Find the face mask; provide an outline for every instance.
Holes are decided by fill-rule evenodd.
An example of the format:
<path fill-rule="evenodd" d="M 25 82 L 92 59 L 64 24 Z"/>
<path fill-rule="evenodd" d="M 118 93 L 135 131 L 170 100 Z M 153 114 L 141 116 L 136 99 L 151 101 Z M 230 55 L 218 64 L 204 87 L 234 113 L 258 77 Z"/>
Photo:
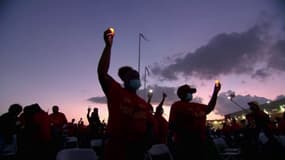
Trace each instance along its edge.
<path fill-rule="evenodd" d="M 129 82 L 125 84 L 125 88 L 127 88 L 133 90 L 137 90 L 141 85 L 140 80 L 136 79 L 132 80 L 129 81 Z"/>
<path fill-rule="evenodd" d="M 194 98 L 193 97 L 192 93 L 187 93 L 186 97 L 185 98 L 186 100 L 190 101 Z"/>

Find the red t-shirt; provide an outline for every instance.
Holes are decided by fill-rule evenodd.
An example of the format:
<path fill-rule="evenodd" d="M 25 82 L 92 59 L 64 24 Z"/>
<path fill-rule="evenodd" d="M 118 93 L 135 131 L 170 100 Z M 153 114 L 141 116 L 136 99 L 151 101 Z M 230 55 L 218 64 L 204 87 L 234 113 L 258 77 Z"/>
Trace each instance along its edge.
<path fill-rule="evenodd" d="M 172 104 L 170 112 L 169 120 L 170 128 L 174 134 L 175 137 L 175 141 L 183 141 L 182 137 L 188 136 L 195 136 L 199 139 L 203 141 L 206 139 L 206 125 L 207 105 L 196 103 L 180 101 L 178 101 L 173 104 Z"/>
<path fill-rule="evenodd" d="M 110 82 L 110 86 L 108 86 L 108 91 L 107 89 L 106 94 L 108 105 L 109 116 L 108 120 L 106 133 L 109 138 L 106 142 L 104 150 L 104 158 L 107 160 L 113 159 L 122 160 L 126 159 L 127 145 L 134 144 L 142 146 L 146 143 L 146 137 L 148 133 L 148 126 L 152 126 L 151 130 L 153 134 L 158 133 L 154 130 L 156 129 L 154 116 L 151 113 L 149 109 L 149 105 L 140 97 L 124 88 L 118 83 L 112 79 Z"/>
<path fill-rule="evenodd" d="M 156 116 L 154 116 L 156 120 L 157 124 L 157 133 L 158 131 L 157 136 L 158 134 L 157 139 L 156 143 L 161 144 L 166 144 L 167 140 L 168 130 L 168 123 L 166 119 L 161 115 L 157 114 L 154 115 Z"/>
<path fill-rule="evenodd" d="M 52 126 L 61 131 L 63 130 L 64 123 L 65 124 L 67 124 L 67 120 L 65 114 L 60 112 L 56 113 L 53 113 L 49 115 L 51 123 Z"/>
<path fill-rule="evenodd" d="M 36 113 L 35 114 L 33 118 L 33 122 L 35 125 L 36 130 L 37 128 L 37 132 L 34 132 L 33 139 L 34 141 L 38 141 L 38 143 L 42 143 L 42 142 L 46 143 L 50 142 L 52 138 L 51 135 L 50 124 L 50 120 L 48 114 L 45 112 L 41 111 Z"/>
<path fill-rule="evenodd" d="M 110 88 L 107 94 L 109 115 L 108 123 L 107 128 L 107 134 L 111 137 L 115 137 L 122 138 L 126 139 L 130 141 L 140 141 L 146 134 L 148 125 L 154 125 L 155 121 L 154 117 L 149 110 L 149 105 L 141 98 L 135 94 L 129 91 L 124 88 L 122 88 L 120 84 L 113 80 L 112 79 Z"/>

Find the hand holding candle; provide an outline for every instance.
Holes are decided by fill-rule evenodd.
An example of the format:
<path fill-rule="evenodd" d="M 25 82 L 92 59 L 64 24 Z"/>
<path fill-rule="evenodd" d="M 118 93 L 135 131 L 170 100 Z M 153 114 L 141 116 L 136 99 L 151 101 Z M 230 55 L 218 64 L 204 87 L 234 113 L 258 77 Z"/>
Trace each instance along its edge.
<path fill-rule="evenodd" d="M 221 83 L 220 82 L 219 80 L 215 80 L 215 86 L 217 86 Z"/>
<path fill-rule="evenodd" d="M 113 38 L 115 34 L 115 32 L 114 28 L 110 27 L 104 32 L 104 39 L 107 46 L 111 46 L 113 41 Z"/>
<path fill-rule="evenodd" d="M 152 97 L 153 93 L 153 91 L 154 90 L 150 89 L 148 91 L 148 97 Z"/>
<path fill-rule="evenodd" d="M 220 90 L 221 86 L 221 84 L 219 80 L 215 80 L 215 92 L 218 92 Z"/>
<path fill-rule="evenodd" d="M 114 37 L 115 32 L 114 28 L 110 27 L 109 30 L 112 36 L 113 35 Z"/>

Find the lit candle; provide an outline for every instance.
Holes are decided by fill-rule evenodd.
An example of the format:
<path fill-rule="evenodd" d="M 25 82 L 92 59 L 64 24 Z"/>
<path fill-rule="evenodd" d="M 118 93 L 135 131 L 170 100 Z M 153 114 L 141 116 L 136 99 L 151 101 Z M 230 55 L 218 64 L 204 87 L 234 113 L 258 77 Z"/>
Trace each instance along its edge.
<path fill-rule="evenodd" d="M 153 92 L 152 88 L 151 90 L 150 88 L 148 91 L 148 96 L 152 96 Z"/>
<path fill-rule="evenodd" d="M 217 87 L 220 83 L 220 81 L 219 80 L 215 80 L 215 84 Z"/>
<path fill-rule="evenodd" d="M 116 34 L 115 33 L 114 27 L 113 29 L 112 27 L 108 29 L 110 30 L 112 35 Z"/>

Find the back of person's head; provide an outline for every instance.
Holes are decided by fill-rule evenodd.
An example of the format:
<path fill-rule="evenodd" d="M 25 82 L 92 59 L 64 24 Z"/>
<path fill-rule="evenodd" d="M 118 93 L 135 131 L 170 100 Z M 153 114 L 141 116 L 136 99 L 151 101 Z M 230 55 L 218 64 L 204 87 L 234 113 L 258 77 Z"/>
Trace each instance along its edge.
<path fill-rule="evenodd" d="M 14 104 L 10 105 L 8 112 L 16 115 L 20 114 L 22 112 L 23 108 L 20 104 Z"/>
<path fill-rule="evenodd" d="M 259 105 L 260 104 L 256 101 L 251 101 L 249 102 L 248 103 L 249 107 L 250 105 L 250 110 L 255 111 L 256 111 L 260 110 Z"/>
<path fill-rule="evenodd" d="M 187 95 L 187 93 L 193 93 L 191 94 L 196 93 L 196 88 L 192 88 L 192 87 L 186 84 L 179 86 L 177 92 L 177 96 L 181 99 L 185 99 Z"/>
<path fill-rule="evenodd" d="M 43 111 L 40 106 L 39 104 L 35 103 L 33 104 L 31 104 L 24 107 L 23 111 L 24 115 L 24 119 L 29 121 L 30 120 L 31 120 L 34 115 L 39 112 L 42 112 Z"/>
<path fill-rule="evenodd" d="M 55 105 L 52 107 L 53 114 L 54 113 L 58 113 L 59 111 L 59 107 Z"/>
<path fill-rule="evenodd" d="M 30 106 L 32 111 L 33 110 L 34 112 L 38 112 L 43 111 L 39 104 L 37 103 L 32 104 Z"/>
<path fill-rule="evenodd" d="M 95 113 L 98 113 L 98 108 L 94 107 L 96 108 L 93 108 L 93 112 Z"/>
<path fill-rule="evenodd" d="M 124 67 L 119 68 L 118 75 L 124 83 L 125 82 L 126 82 L 131 79 L 139 79 L 140 77 L 139 78 L 139 74 L 136 70 L 129 66 L 122 66 Z"/>
<path fill-rule="evenodd" d="M 134 70 L 133 69 L 133 68 L 129 66 L 124 66 L 120 68 L 119 68 L 118 72 L 118 76 L 120 77 L 123 82 L 125 82 L 127 77 L 127 73 Z"/>

